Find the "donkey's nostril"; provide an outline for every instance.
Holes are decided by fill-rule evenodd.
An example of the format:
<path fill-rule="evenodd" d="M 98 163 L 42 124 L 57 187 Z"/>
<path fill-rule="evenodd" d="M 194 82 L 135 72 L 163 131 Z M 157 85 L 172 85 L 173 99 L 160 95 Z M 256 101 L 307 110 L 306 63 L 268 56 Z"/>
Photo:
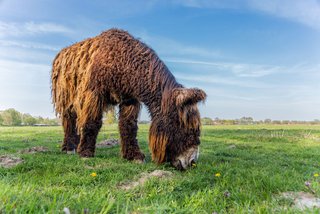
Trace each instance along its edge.
<path fill-rule="evenodd" d="M 196 164 L 196 162 L 193 158 L 190 163 L 191 166 L 195 166 Z"/>

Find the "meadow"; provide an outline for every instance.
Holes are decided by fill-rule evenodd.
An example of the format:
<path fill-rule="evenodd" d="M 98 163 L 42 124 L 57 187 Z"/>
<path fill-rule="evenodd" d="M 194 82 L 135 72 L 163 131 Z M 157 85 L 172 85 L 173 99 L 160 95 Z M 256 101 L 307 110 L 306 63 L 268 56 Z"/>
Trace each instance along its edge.
<path fill-rule="evenodd" d="M 88 159 L 82 159 L 75 155 L 67 155 L 60 152 L 60 143 L 63 139 L 62 127 L 0 127 L 0 156 L 15 157 L 21 157 L 23 162 L 12 168 L 0 167 L 0 213 L 64 213 L 64 208 L 68 208 L 71 213 L 319 213 L 320 209 L 316 208 L 302 211 L 295 208 L 293 200 L 281 196 L 285 192 L 305 192 L 320 197 L 320 165 L 320 126 L 314 125 L 254 125 L 202 126 L 200 158 L 196 166 L 189 170 L 183 172 L 175 170 L 167 164 L 159 165 L 152 163 L 147 143 L 148 137 L 148 125 L 139 125 L 138 139 L 141 147 L 146 155 L 146 164 L 138 164 L 121 159 L 119 145 L 108 148 L 97 148 L 96 157 Z M 163 178 L 152 177 L 143 184 L 130 189 L 121 188 L 124 183 L 135 181 L 142 175 L 155 170 L 163 170 L 171 172 L 170 176 Z M 97 142 L 111 138 L 119 138 L 116 124 L 102 127 Z M 42 145 L 46 149 L 42 152 L 28 153 L 26 149 Z"/>

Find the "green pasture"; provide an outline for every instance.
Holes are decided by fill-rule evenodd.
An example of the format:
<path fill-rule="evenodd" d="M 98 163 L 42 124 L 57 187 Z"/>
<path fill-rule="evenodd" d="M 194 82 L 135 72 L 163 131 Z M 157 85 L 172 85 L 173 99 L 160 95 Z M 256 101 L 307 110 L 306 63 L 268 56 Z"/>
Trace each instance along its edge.
<path fill-rule="evenodd" d="M 320 126 L 312 125 L 280 125 L 202 126 L 200 157 L 196 167 L 184 172 L 177 171 L 168 165 L 157 165 L 152 163 L 147 143 L 148 137 L 148 125 L 139 125 L 138 138 L 142 149 L 146 155 L 146 164 L 138 164 L 121 159 L 119 146 L 108 148 L 98 148 L 94 158 L 82 159 L 75 155 L 61 154 L 59 146 L 63 138 L 63 132 L 61 127 L 0 127 L 0 156 L 7 155 L 22 158 L 24 162 L 12 168 L 0 167 L 0 213 L 63 213 L 63 208 L 68 208 L 72 213 L 215 213 L 320 213 L 319 209 L 300 211 L 294 208 L 292 200 L 281 197 L 282 193 L 290 191 L 299 192 L 308 192 L 320 198 L 320 177 L 314 176 L 320 173 Z M 152 178 L 144 184 L 129 190 L 120 189 L 121 184 L 137 180 L 142 173 L 148 173 L 157 169 L 169 171 L 174 174 L 166 179 Z M 102 127 L 97 142 L 110 138 L 120 138 L 116 125 Z M 37 146 L 47 147 L 49 151 L 30 154 L 21 152 L 22 150 Z M 309 189 L 305 184 L 306 180 L 311 183 Z M 91 175 L 96 172 L 96 176 Z"/>

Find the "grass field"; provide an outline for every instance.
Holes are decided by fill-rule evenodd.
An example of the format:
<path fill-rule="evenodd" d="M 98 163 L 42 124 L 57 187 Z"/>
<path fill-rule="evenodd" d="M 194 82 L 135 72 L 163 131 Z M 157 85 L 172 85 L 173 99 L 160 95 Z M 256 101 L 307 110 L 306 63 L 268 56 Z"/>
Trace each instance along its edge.
<path fill-rule="evenodd" d="M 141 146 L 147 157 L 146 164 L 137 164 L 120 159 L 119 146 L 108 148 L 98 148 L 94 159 L 82 159 L 75 155 L 68 155 L 60 153 L 59 143 L 63 138 L 62 127 L 0 127 L 0 155 L 10 155 L 23 158 L 24 162 L 12 168 L 6 168 L 0 167 L 0 213 L 62 213 L 65 207 L 69 208 L 71 213 L 216 213 L 297 213 L 302 212 L 319 213 L 320 210 L 298 211 L 291 206 L 294 201 L 280 197 L 281 193 L 290 191 L 301 192 L 312 192 L 306 187 L 305 182 L 309 181 L 315 196 L 320 197 L 320 177 L 315 177 L 316 172 L 320 174 L 320 126 L 294 125 L 219 126 L 204 126 L 202 130 L 200 159 L 195 168 L 184 172 L 176 171 L 168 165 L 157 165 L 151 162 L 147 144 L 148 134 L 148 125 L 140 125 L 138 137 Z M 137 180 L 142 173 L 151 172 L 156 169 L 170 171 L 174 174 L 166 179 L 151 178 L 145 184 L 129 190 L 124 190 L 119 187 L 122 183 Z M 98 141 L 113 137 L 118 139 L 117 125 L 103 127 L 100 133 Z M 24 149 L 42 145 L 49 149 L 45 152 L 31 154 L 18 152 Z M 97 173 L 95 177 L 90 174 Z"/>

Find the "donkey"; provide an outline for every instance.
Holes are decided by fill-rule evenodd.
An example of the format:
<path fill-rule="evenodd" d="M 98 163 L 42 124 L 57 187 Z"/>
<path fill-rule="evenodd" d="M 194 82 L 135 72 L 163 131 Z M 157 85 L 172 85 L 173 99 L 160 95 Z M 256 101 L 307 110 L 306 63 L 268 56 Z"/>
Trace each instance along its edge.
<path fill-rule="evenodd" d="M 181 170 L 186 169 L 196 162 L 199 156 L 200 134 L 200 115 L 197 107 L 197 103 L 206 99 L 205 91 L 195 88 L 186 88 L 179 84 L 166 66 L 151 48 L 125 31 L 118 29 L 110 29 L 97 36 L 72 45 L 61 50 L 54 59 L 51 78 L 52 84 L 52 97 L 56 112 L 61 118 L 64 131 L 64 138 L 62 150 L 66 152 L 76 150 L 81 157 L 94 157 L 96 139 L 102 124 L 103 111 L 113 106 L 119 105 L 119 126 L 122 157 L 128 160 L 144 161 L 145 155 L 141 152 L 136 138 L 138 129 L 137 121 L 142 102 L 146 105 L 152 120 L 149 133 L 149 147 L 152 154 L 152 160 L 157 163 L 169 162 L 176 168 Z"/>

